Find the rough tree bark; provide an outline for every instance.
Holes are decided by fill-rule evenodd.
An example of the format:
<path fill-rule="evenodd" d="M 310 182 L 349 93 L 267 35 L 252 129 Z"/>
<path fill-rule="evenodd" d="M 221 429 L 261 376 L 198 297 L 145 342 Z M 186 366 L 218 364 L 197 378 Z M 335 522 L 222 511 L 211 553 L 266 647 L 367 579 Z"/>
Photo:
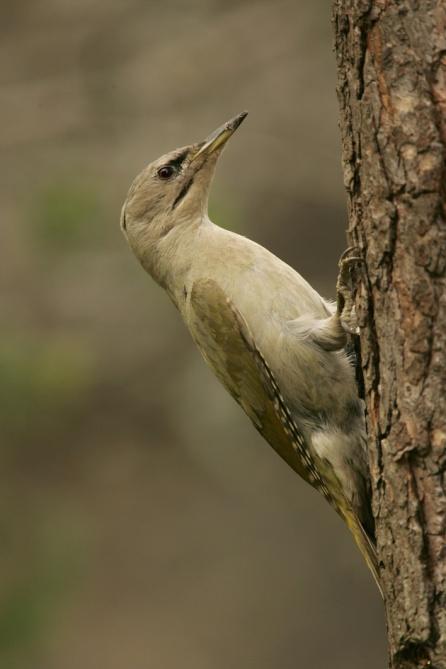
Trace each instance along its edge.
<path fill-rule="evenodd" d="M 446 668 L 446 232 L 446 0 L 334 0 L 334 21 L 345 184 L 349 203 L 349 242 L 360 249 L 365 262 L 354 270 L 355 301 L 360 323 L 361 362 L 365 381 L 374 511 L 377 523 L 377 541 L 385 596 L 389 642 L 390 666 L 395 669 Z"/>

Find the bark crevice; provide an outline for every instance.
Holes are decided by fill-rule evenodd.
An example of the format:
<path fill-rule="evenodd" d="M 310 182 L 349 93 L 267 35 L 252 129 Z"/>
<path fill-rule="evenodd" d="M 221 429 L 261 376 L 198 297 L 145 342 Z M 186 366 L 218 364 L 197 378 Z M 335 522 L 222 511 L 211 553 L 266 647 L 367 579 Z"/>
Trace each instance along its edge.
<path fill-rule="evenodd" d="M 446 6 L 443 0 L 334 0 L 334 21 L 344 178 L 348 202 L 348 243 L 360 249 L 364 262 L 354 272 L 355 298 L 361 332 L 361 362 L 364 382 L 372 482 L 378 548 L 386 601 L 390 664 L 393 669 L 428 667 L 446 668 L 446 482 L 445 478 L 446 426 Z"/>

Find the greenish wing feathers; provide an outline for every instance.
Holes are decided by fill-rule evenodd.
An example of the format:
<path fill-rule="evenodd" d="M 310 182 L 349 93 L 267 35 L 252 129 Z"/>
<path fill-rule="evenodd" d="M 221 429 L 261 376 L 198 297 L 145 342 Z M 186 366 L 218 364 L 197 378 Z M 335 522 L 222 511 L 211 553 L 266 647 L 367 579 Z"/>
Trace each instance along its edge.
<path fill-rule="evenodd" d="M 244 320 L 234 308 L 220 287 L 212 280 L 201 280 L 194 283 L 191 293 L 191 305 L 195 316 L 192 331 L 197 333 L 196 342 L 206 360 L 214 370 L 220 380 L 234 397 L 243 407 L 256 426 L 260 429 L 264 415 L 264 394 L 272 392 L 261 376 L 254 353 L 255 347 L 252 338 Z"/>
<path fill-rule="evenodd" d="M 376 549 L 363 526 L 352 509 L 332 498 L 326 484 L 321 478 L 304 441 L 281 394 L 273 373 L 257 346 L 246 321 L 222 289 L 214 280 L 196 280 L 193 285 L 190 298 L 191 313 L 190 318 L 191 332 L 203 356 L 222 383 L 244 410 L 260 433 L 284 460 L 305 480 L 322 493 L 344 519 L 349 528 L 375 579 L 382 594 L 379 578 Z"/>
<path fill-rule="evenodd" d="M 264 437 L 286 462 L 305 480 L 318 489 L 330 500 L 329 492 L 310 456 L 302 435 L 298 429 L 282 396 L 272 371 L 259 350 L 244 318 L 216 282 L 210 279 L 196 281 L 193 285 L 190 299 L 193 313 L 192 332 L 197 344 L 206 360 L 223 384 L 241 406 Z"/>

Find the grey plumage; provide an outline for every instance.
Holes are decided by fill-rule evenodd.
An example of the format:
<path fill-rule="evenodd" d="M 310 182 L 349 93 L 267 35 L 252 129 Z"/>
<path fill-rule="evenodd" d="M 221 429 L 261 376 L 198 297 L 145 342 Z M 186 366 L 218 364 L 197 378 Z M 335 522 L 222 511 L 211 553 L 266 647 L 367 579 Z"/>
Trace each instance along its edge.
<path fill-rule="evenodd" d="M 152 163 L 133 182 L 122 210 L 121 225 L 131 247 L 145 269 L 167 292 L 179 311 L 203 357 L 219 379 L 244 410 L 260 433 L 300 476 L 322 493 L 346 522 L 379 584 L 373 533 L 363 405 L 358 395 L 352 365 L 345 351 L 346 335 L 337 308 L 322 298 L 298 273 L 261 246 L 246 238 L 214 225 L 207 216 L 208 195 L 217 160 L 225 143 L 244 118 L 245 113 L 225 124 L 203 142 L 178 149 Z"/>

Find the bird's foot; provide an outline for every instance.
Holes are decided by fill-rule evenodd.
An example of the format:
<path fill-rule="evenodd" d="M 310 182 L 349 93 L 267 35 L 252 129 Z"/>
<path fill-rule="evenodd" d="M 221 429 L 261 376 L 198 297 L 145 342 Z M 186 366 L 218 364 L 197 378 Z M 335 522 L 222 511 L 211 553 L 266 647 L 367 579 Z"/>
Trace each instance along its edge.
<path fill-rule="evenodd" d="M 339 271 L 336 288 L 337 290 L 337 313 L 341 326 L 348 334 L 355 335 L 359 335 L 359 330 L 355 307 L 353 299 L 353 281 L 351 271 L 352 266 L 359 262 L 364 262 L 360 254 L 360 250 L 356 247 L 349 247 L 343 253 L 339 261 Z"/>

